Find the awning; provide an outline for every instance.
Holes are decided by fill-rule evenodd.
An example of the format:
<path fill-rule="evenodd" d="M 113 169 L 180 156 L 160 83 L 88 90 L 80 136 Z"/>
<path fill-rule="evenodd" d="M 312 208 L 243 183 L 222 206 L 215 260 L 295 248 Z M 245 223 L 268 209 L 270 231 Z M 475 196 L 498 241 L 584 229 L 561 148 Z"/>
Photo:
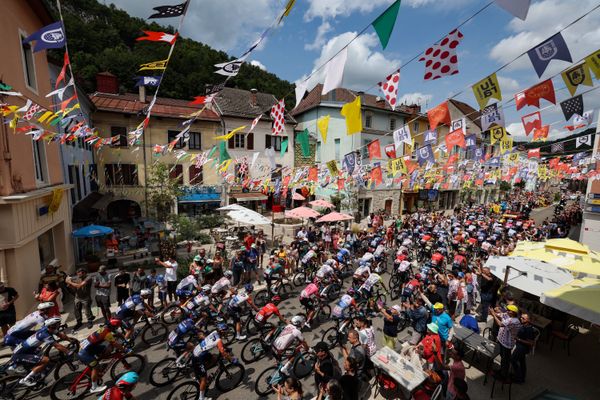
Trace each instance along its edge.
<path fill-rule="evenodd" d="M 220 193 L 195 193 L 191 194 L 185 195 L 178 198 L 178 203 L 201 203 L 216 202 L 220 202 L 221 198 L 220 197 Z"/>
<path fill-rule="evenodd" d="M 252 193 L 235 193 L 228 195 L 233 198 L 234 198 L 239 202 L 258 201 L 267 200 L 267 196 L 259 192 L 256 192 Z"/>

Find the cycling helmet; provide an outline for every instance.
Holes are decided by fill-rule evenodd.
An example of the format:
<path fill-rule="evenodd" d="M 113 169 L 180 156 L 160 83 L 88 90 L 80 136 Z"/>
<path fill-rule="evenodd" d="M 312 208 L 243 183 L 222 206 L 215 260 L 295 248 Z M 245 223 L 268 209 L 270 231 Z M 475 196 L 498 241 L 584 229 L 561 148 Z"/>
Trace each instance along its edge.
<path fill-rule="evenodd" d="M 305 321 L 304 317 L 300 315 L 297 315 L 292 318 L 291 322 L 294 326 L 298 327 L 302 327 L 304 325 Z"/>
<path fill-rule="evenodd" d="M 244 286 L 244 288 L 246 292 L 246 293 L 250 293 L 252 292 L 254 288 L 252 284 L 249 283 Z"/>
<path fill-rule="evenodd" d="M 280 302 L 281 302 L 281 297 L 277 295 L 271 298 L 271 302 L 276 305 Z"/>
<path fill-rule="evenodd" d="M 44 321 L 44 326 L 47 327 L 55 326 L 60 325 L 62 321 L 61 318 L 57 317 L 52 317 L 54 318 L 50 318 Z"/>
<path fill-rule="evenodd" d="M 353 296 L 357 293 L 356 292 L 354 288 L 349 288 L 347 292 L 348 295 Z"/>
<path fill-rule="evenodd" d="M 147 289 L 142 289 L 140 293 L 141 296 L 150 296 L 151 294 L 151 290 Z"/>
<path fill-rule="evenodd" d="M 272 254 L 268 257 L 271 259 L 275 259 L 275 255 L 273 254 Z"/>
<path fill-rule="evenodd" d="M 205 293 L 210 292 L 211 288 L 211 285 L 208 284 L 201 287 L 203 293 L 204 291 Z"/>
<path fill-rule="evenodd" d="M 44 303 L 40 303 L 37 307 L 37 309 L 41 311 L 43 310 L 47 310 L 55 306 L 53 302 L 42 302 Z"/>
<path fill-rule="evenodd" d="M 137 373 L 132 371 L 131 371 L 124 374 L 117 380 L 116 385 L 117 387 L 122 388 L 132 388 L 138 383 L 139 377 Z"/>
<path fill-rule="evenodd" d="M 218 331 L 223 331 L 228 329 L 228 327 L 226 323 L 218 323 L 216 326 Z"/>
<path fill-rule="evenodd" d="M 120 319 L 116 318 L 111 318 L 108 322 L 107 326 L 110 328 L 117 328 L 121 326 L 122 325 L 122 321 Z"/>
<path fill-rule="evenodd" d="M 233 276 L 232 272 L 228 270 L 229 271 L 225 271 L 224 274 L 225 277 L 230 278 Z"/>
<path fill-rule="evenodd" d="M 417 280 L 421 280 L 422 279 L 422 275 L 419 273 L 418 272 L 415 276 L 415 277 Z"/>

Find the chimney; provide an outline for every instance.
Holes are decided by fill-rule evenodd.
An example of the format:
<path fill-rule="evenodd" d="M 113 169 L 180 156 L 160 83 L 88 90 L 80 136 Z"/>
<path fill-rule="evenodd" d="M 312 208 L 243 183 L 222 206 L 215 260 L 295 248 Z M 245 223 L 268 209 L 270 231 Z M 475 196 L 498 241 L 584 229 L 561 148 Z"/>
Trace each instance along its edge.
<path fill-rule="evenodd" d="M 96 89 L 98 92 L 112 94 L 119 94 L 119 87 L 118 78 L 114 75 L 109 72 L 101 72 L 96 75 Z"/>
<path fill-rule="evenodd" d="M 250 94 L 251 92 L 250 99 L 250 104 L 253 106 L 257 106 L 257 89 L 253 88 L 254 89 L 250 89 Z"/>
<path fill-rule="evenodd" d="M 141 103 L 145 103 L 146 102 L 146 98 L 145 87 L 144 85 L 139 85 L 139 100 Z"/>
<path fill-rule="evenodd" d="M 412 114 L 416 114 L 421 112 L 421 106 L 418 104 L 411 104 L 406 107 L 410 109 Z"/>
<path fill-rule="evenodd" d="M 385 99 L 378 96 L 376 98 L 376 104 L 378 107 L 385 108 L 386 104 L 386 100 Z"/>

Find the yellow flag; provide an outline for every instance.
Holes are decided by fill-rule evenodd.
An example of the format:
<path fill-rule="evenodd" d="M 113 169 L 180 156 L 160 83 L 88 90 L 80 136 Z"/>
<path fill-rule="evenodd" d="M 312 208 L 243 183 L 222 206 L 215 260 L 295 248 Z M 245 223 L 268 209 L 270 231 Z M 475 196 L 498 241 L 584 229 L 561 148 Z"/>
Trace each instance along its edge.
<path fill-rule="evenodd" d="M 490 133 L 491 145 L 494 145 L 494 143 L 502 141 L 506 136 L 506 132 L 504 128 L 505 127 L 493 127 L 490 129 Z"/>
<path fill-rule="evenodd" d="M 232 159 L 227 159 L 229 160 L 224 161 L 221 165 L 219 172 L 223 172 L 227 171 L 227 170 L 230 165 L 232 161 Z"/>
<path fill-rule="evenodd" d="M 46 121 L 50 116 L 54 114 L 54 113 L 50 111 L 46 111 L 42 116 L 38 118 L 38 122 L 42 122 L 42 123 Z"/>
<path fill-rule="evenodd" d="M 284 12 L 284 16 L 288 17 L 292 9 L 295 4 L 296 0 L 289 0 L 287 4 Z"/>
<path fill-rule="evenodd" d="M 339 173 L 339 169 L 338 169 L 336 160 L 332 160 L 328 162 L 327 161 L 326 165 L 330 172 L 333 178 L 334 177 L 338 177 Z"/>
<path fill-rule="evenodd" d="M 572 97 L 574 95 L 578 85 L 593 86 L 591 75 L 587 62 L 582 63 L 566 70 L 561 73 L 563 79 Z"/>
<path fill-rule="evenodd" d="M 399 157 L 392 160 L 390 160 L 391 167 L 392 173 L 395 176 L 397 172 L 400 172 L 404 174 L 408 172 L 407 171 L 406 165 L 403 158 Z"/>
<path fill-rule="evenodd" d="M 16 112 L 19 107 L 14 105 L 12 106 L 8 106 L 4 108 L 6 109 L 2 114 L 3 116 L 7 116 L 11 114 Z"/>
<path fill-rule="evenodd" d="M 587 57 L 585 58 L 585 62 L 594 74 L 596 78 L 596 79 L 600 79 L 600 50 L 597 50 L 597 51 L 591 54 Z"/>
<path fill-rule="evenodd" d="M 501 154 L 507 153 L 508 152 L 512 149 L 513 145 L 513 139 L 510 137 L 504 137 L 500 142 L 500 150 Z"/>
<path fill-rule="evenodd" d="M 246 128 L 246 126 L 242 126 L 237 128 L 236 128 L 227 134 L 225 135 L 215 137 L 215 140 L 228 140 L 236 134 L 237 132 Z"/>
<path fill-rule="evenodd" d="M 169 59 L 167 58 L 168 59 L 156 61 L 143 64 L 141 64 L 139 70 L 137 71 L 150 70 L 165 70 Z"/>
<path fill-rule="evenodd" d="M 519 159 L 519 153 L 513 153 L 509 155 L 509 160 L 514 163 L 515 161 L 516 163 Z"/>
<path fill-rule="evenodd" d="M 330 115 L 326 115 L 318 119 L 317 123 L 318 129 L 320 133 L 323 140 L 323 143 L 326 143 L 328 130 L 328 127 L 330 119 Z"/>
<path fill-rule="evenodd" d="M 480 107 L 482 110 L 488 103 L 489 99 L 494 98 L 500 101 L 502 100 L 501 90 L 497 78 L 496 73 L 494 73 L 483 79 L 472 86 L 473 91 L 476 99 Z"/>
<path fill-rule="evenodd" d="M 342 108 L 340 114 L 344 116 L 346 119 L 347 134 L 350 135 L 362 132 L 361 102 L 360 96 L 357 96 L 355 100 L 349 103 L 346 103 Z"/>

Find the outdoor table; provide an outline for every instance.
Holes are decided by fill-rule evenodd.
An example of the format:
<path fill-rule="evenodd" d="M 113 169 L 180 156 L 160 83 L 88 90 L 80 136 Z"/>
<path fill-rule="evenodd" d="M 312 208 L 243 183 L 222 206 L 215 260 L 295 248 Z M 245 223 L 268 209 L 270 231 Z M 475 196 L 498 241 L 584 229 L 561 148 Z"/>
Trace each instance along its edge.
<path fill-rule="evenodd" d="M 500 351 L 499 344 L 473 332 L 472 334 L 465 336 L 468 332 L 462 332 L 462 334 L 456 335 L 457 327 L 455 327 L 455 333 L 454 338 L 463 346 L 472 352 L 471 363 L 472 363 L 478 355 L 483 355 L 487 360 L 484 382 L 484 386 L 487 382 L 487 376 L 493 364 L 493 360 L 499 355 Z M 461 332 L 464 327 L 459 327 L 458 331 Z"/>
<path fill-rule="evenodd" d="M 546 339 L 548 339 L 549 335 L 548 328 L 552 322 L 553 321 L 549 319 L 538 314 L 536 314 L 530 313 L 531 320 L 531 324 L 535 327 L 540 331 L 540 336 L 545 333 Z"/>
<path fill-rule="evenodd" d="M 410 393 L 426 380 L 426 376 L 421 366 L 422 365 L 415 365 L 407 358 L 394 351 L 388 347 L 383 347 L 376 352 L 370 359 L 376 367 L 383 371 L 396 381 L 401 388 L 407 392 Z"/>
<path fill-rule="evenodd" d="M 453 328 L 455 338 L 460 341 L 463 341 L 472 335 L 477 334 L 472 330 L 459 325 L 455 325 Z"/>

